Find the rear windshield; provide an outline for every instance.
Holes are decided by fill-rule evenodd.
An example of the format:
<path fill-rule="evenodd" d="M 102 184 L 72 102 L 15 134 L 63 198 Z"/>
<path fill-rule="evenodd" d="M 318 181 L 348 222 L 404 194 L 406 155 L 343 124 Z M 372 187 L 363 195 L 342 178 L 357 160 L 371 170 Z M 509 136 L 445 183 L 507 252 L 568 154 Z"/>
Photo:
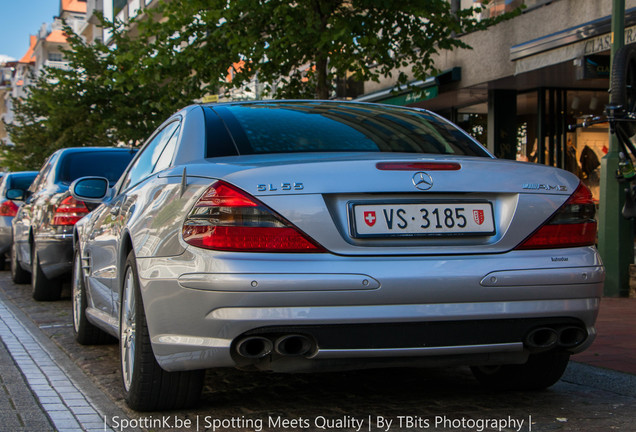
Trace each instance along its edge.
<path fill-rule="evenodd" d="M 36 172 L 28 174 L 14 174 L 8 178 L 9 182 L 8 189 L 16 189 L 27 190 L 30 186 L 38 173 Z"/>
<path fill-rule="evenodd" d="M 287 153 L 294 152 L 394 152 L 478 156 L 489 156 L 485 150 L 452 125 L 426 112 L 395 107 L 369 104 L 348 104 L 316 102 L 288 102 L 284 103 L 265 103 L 229 105 L 216 110 L 227 126 L 241 154 Z"/>
<path fill-rule="evenodd" d="M 125 151 L 105 151 L 83 152 L 76 152 L 67 154 L 62 162 L 58 172 L 58 182 L 69 184 L 78 178 L 88 176 L 96 176 L 108 178 L 109 183 L 114 184 L 119 178 L 134 155 L 134 151 Z"/>

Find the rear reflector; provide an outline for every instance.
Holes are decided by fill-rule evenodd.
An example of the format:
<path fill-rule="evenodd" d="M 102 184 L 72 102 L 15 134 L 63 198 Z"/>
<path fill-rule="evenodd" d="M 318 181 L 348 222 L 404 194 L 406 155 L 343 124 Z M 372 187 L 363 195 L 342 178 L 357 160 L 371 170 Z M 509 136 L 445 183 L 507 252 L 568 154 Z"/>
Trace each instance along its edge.
<path fill-rule="evenodd" d="M 395 171 L 418 171 L 422 170 L 427 171 L 451 171 L 460 170 L 462 166 L 458 163 L 450 162 L 380 162 L 375 165 L 378 170 Z"/>
<path fill-rule="evenodd" d="M 597 224 L 594 219 L 595 209 L 591 191 L 581 182 L 577 189 L 556 213 L 543 225 L 515 249 L 535 249 L 575 247 L 596 245 Z"/>
<path fill-rule="evenodd" d="M 184 241 L 189 244 L 201 248 L 224 251 L 263 252 L 277 253 L 326 252 L 323 248 L 283 218 L 256 199 L 243 191 L 223 181 L 217 181 L 208 188 L 194 206 L 183 225 L 182 234 Z"/>
<path fill-rule="evenodd" d="M 202 226 L 190 225 L 184 227 L 183 234 L 185 241 L 191 245 L 203 248 L 223 251 L 274 252 L 316 252 L 316 247 L 290 227 L 270 227 L 216 226 L 206 225 Z"/>

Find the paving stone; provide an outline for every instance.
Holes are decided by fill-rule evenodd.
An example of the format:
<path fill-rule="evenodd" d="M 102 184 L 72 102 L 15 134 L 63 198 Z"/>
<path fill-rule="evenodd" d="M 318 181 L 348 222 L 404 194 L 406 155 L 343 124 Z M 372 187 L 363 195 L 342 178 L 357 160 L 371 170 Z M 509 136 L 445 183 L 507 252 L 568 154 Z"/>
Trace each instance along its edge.
<path fill-rule="evenodd" d="M 433 422 L 439 417 L 455 421 L 463 419 L 504 419 L 509 417 L 525 421 L 525 427 L 519 432 L 528 432 L 528 422 L 532 421 L 532 432 L 587 432 L 604 431 L 633 432 L 636 421 L 636 394 L 630 393 L 635 375 L 622 374 L 593 367 L 586 368 L 572 362 L 564 379 L 548 390 L 540 392 L 492 392 L 478 385 L 467 368 L 393 369 L 297 375 L 244 372 L 231 369 L 208 371 L 200 403 L 193 409 L 164 413 L 135 413 L 125 408 L 119 370 L 117 345 L 81 346 L 75 342 L 70 322 L 70 300 L 68 296 L 43 308 L 36 305 L 22 289 L 3 280 L 0 272 L 0 290 L 37 325 L 60 326 L 41 330 L 114 401 L 124 408 L 126 415 L 133 419 L 161 418 L 166 415 L 201 423 L 201 430 L 212 431 L 203 424 L 214 419 L 243 422 L 260 420 L 267 426 L 267 421 L 306 419 L 312 426 L 302 431 L 312 432 L 319 430 L 315 422 L 322 418 L 336 420 L 348 416 L 364 420 L 367 427 L 372 422 L 371 432 L 379 432 L 378 418 L 393 420 L 390 432 L 403 431 L 416 432 L 423 431 L 464 432 L 464 430 L 435 427 Z M 73 412 L 84 428 L 96 431 L 104 431 L 103 422 L 89 421 L 95 417 Z M 409 418 L 414 421 L 418 418 L 429 421 L 432 427 L 420 429 L 407 426 Z M 248 426 L 230 430 L 234 432 L 256 432 Z M 65 394 L 61 399 L 72 411 L 73 407 Z M 114 430 L 113 416 L 106 413 L 106 419 Z M 355 428 L 344 427 L 333 432 L 351 432 Z M 264 428 L 268 432 L 286 432 L 282 429 Z M 503 428 L 507 432 L 515 429 Z"/>
<path fill-rule="evenodd" d="M 83 430 L 77 415 L 83 415 L 92 428 L 102 419 L 61 368 L 57 365 L 29 331 L 21 324 L 5 306 L 4 301 L 0 297 L 0 338 L 3 342 L 0 353 L 0 407 L 10 407 L 6 409 L 0 408 L 0 430 L 20 431 L 25 430 L 31 431 L 40 430 L 74 431 Z M 67 405 L 66 400 L 73 401 L 73 407 Z M 15 363 L 12 354 L 18 359 L 20 363 Z"/>
<path fill-rule="evenodd" d="M 7 351 L 5 345 L 0 342 L 0 408 L 0 430 L 13 431 L 29 430 L 30 431 L 41 431 L 53 430 L 53 426 L 46 415 L 39 409 L 33 407 L 39 407 L 37 400 L 29 389 L 23 377 Z"/>

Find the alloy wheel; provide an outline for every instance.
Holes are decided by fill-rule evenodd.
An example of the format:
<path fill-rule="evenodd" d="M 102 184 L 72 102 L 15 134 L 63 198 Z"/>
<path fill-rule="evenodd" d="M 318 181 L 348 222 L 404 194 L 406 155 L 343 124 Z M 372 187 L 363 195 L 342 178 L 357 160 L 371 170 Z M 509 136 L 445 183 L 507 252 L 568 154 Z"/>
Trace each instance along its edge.
<path fill-rule="evenodd" d="M 124 385 L 127 392 L 130 389 L 132 384 L 135 358 L 136 314 L 136 306 L 134 276 L 131 267 L 127 267 L 125 275 L 122 297 L 120 332 L 120 359 Z"/>
<path fill-rule="evenodd" d="M 80 324 L 82 309 L 82 276 L 81 259 L 77 255 L 74 264 L 73 272 L 72 285 L 72 299 L 73 319 L 73 323 L 76 334 L 80 332 Z"/>

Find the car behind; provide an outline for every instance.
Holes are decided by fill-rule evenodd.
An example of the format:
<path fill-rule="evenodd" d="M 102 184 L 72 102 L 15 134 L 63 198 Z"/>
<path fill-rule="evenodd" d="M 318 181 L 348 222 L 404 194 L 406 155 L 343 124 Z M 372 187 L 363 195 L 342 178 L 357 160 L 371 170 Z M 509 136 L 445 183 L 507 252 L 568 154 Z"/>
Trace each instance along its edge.
<path fill-rule="evenodd" d="M 12 199 L 12 197 L 23 197 L 38 173 L 37 171 L 23 171 L 21 172 L 13 172 L 5 173 L 0 182 L 0 267 L 4 268 L 5 261 L 7 253 L 10 251 L 12 243 L 12 222 L 19 208 L 24 202 L 19 199 Z"/>
<path fill-rule="evenodd" d="M 54 300 L 60 297 L 62 277 L 69 274 L 72 268 L 73 250 L 72 234 L 74 223 L 90 212 L 86 204 L 71 197 L 68 188 L 73 180 L 88 175 L 100 175 L 114 184 L 134 155 L 134 151 L 125 148 L 83 147 L 58 150 L 50 156 L 41 169 L 24 197 L 25 203 L 18 211 L 12 223 L 13 238 L 11 260 L 11 273 L 13 281 L 17 283 L 26 283 L 31 280 L 33 298 L 37 300 Z"/>

